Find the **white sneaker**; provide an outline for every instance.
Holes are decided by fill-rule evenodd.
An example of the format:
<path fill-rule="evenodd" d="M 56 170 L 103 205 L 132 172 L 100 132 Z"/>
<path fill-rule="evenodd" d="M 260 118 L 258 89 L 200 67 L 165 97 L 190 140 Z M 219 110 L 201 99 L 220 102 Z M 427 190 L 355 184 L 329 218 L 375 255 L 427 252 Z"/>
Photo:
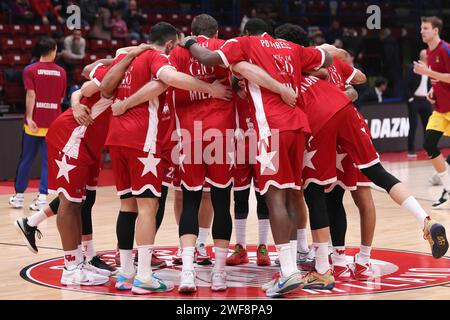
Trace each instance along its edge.
<path fill-rule="evenodd" d="M 442 193 L 440 198 L 432 204 L 432 208 L 435 209 L 440 209 L 447 206 L 450 202 L 450 192 L 445 189 L 443 189 Z"/>
<path fill-rule="evenodd" d="M 433 186 L 437 186 L 442 185 L 442 183 L 440 178 L 436 172 L 429 178 L 429 183 Z"/>
<path fill-rule="evenodd" d="M 90 261 L 85 261 L 84 266 L 85 269 L 96 274 L 98 274 L 106 277 L 110 277 L 112 274 L 112 272 L 108 270 L 99 268 L 93 265 L 92 260 Z"/>
<path fill-rule="evenodd" d="M 183 293 L 189 293 L 196 292 L 197 288 L 195 282 L 196 275 L 194 270 L 185 270 L 181 272 L 180 277 L 180 282 L 178 290 L 178 292 Z"/>
<path fill-rule="evenodd" d="M 214 270 L 211 274 L 211 290 L 214 291 L 223 291 L 227 289 L 226 278 L 226 273 L 225 271 L 219 272 L 214 272 Z"/>
<path fill-rule="evenodd" d="M 10 197 L 9 201 L 9 205 L 13 207 L 14 208 L 23 208 L 24 200 L 24 195 L 22 194 L 17 194 L 15 195 Z"/>
<path fill-rule="evenodd" d="M 46 195 L 42 194 L 39 194 L 37 198 L 34 200 L 32 204 L 30 204 L 29 209 L 34 211 L 38 211 L 45 208 L 47 205 Z"/>
<path fill-rule="evenodd" d="M 109 278 L 89 271 L 84 268 L 83 264 L 81 264 L 73 270 L 68 270 L 64 268 L 61 279 L 61 284 L 68 286 L 69 285 L 76 285 L 91 286 L 102 285 L 109 281 Z"/>

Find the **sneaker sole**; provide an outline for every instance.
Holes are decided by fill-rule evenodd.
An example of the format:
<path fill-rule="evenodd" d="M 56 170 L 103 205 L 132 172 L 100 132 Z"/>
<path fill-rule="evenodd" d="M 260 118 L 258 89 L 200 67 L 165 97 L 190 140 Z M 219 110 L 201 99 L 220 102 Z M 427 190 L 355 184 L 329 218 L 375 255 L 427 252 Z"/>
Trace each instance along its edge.
<path fill-rule="evenodd" d="M 436 209 L 434 210 L 444 208 L 448 206 L 450 202 L 450 199 L 438 205 L 434 206 L 432 204 L 432 209 Z"/>
<path fill-rule="evenodd" d="M 127 291 L 132 289 L 132 285 L 118 284 L 120 285 L 116 284 L 115 286 L 115 290 L 116 289 L 120 291 Z"/>
<path fill-rule="evenodd" d="M 196 286 L 181 286 L 178 288 L 178 292 L 181 293 L 187 294 L 191 293 L 195 293 L 197 290 Z"/>
<path fill-rule="evenodd" d="M 92 283 L 78 283 L 71 281 L 65 281 L 61 280 L 61 284 L 66 286 L 70 286 L 74 285 L 79 286 L 95 286 L 102 285 L 108 282 L 108 280 L 104 281 L 99 281 Z"/>
<path fill-rule="evenodd" d="M 312 285 L 308 286 L 306 285 L 302 288 L 305 289 L 310 289 L 315 290 L 313 289 L 320 290 L 332 290 L 334 288 L 335 284 L 336 283 L 332 283 L 325 286 L 321 285 Z"/>
<path fill-rule="evenodd" d="M 223 291 L 227 290 L 227 286 L 225 286 L 215 287 L 211 286 L 211 290 L 214 291 Z"/>
<path fill-rule="evenodd" d="M 23 207 L 23 205 L 15 205 L 11 203 L 8 204 L 14 209 L 22 209 Z"/>
<path fill-rule="evenodd" d="M 445 255 L 449 247 L 448 241 L 446 237 L 446 232 L 444 227 L 440 224 L 435 224 L 431 227 L 430 232 L 433 242 L 432 249 L 432 253 L 433 257 L 437 259 L 440 258 Z M 442 245 L 438 243 L 441 242 L 444 241 Z"/>
<path fill-rule="evenodd" d="M 15 228 L 19 233 L 21 236 L 24 243 L 27 247 L 32 253 L 37 254 L 38 252 L 38 250 L 35 250 L 30 244 L 25 235 L 25 233 L 24 231 L 17 220 L 14 223 Z"/>
<path fill-rule="evenodd" d="M 294 284 L 287 286 L 279 291 L 275 293 L 267 293 L 267 290 L 266 292 L 266 296 L 269 297 L 274 298 L 281 297 L 281 296 L 297 289 L 299 289 L 303 288 L 303 284 L 301 281 L 300 283 Z"/>
<path fill-rule="evenodd" d="M 134 287 L 134 285 L 131 289 L 132 293 L 134 294 L 141 295 L 157 293 L 162 293 L 171 291 L 174 288 L 168 288 L 164 290 L 154 290 L 146 289 L 138 287 Z"/>

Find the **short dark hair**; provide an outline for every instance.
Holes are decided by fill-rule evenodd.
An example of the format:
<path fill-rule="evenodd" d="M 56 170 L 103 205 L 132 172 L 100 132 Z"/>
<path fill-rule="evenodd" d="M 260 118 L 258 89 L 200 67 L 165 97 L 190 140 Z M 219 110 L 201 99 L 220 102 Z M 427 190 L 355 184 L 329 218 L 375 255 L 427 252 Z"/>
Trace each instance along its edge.
<path fill-rule="evenodd" d="M 301 27 L 297 25 L 289 23 L 288 23 L 281 25 L 275 29 L 274 34 L 276 38 L 278 38 L 286 40 L 297 44 L 303 46 L 309 46 L 309 41 L 307 32 Z"/>
<path fill-rule="evenodd" d="M 427 23 L 431 23 L 432 27 L 432 28 L 436 28 L 441 32 L 443 28 L 443 20 L 436 16 L 422 16 L 421 19 L 421 21 Z"/>
<path fill-rule="evenodd" d="M 383 77 L 377 77 L 375 80 L 375 87 L 378 87 L 382 85 L 387 84 L 387 79 Z"/>
<path fill-rule="evenodd" d="M 56 41 L 52 38 L 48 37 L 44 37 L 40 38 L 37 44 L 37 52 L 39 55 L 40 56 L 45 56 L 57 49 L 57 45 Z"/>
<path fill-rule="evenodd" d="M 211 16 L 207 14 L 201 14 L 194 17 L 191 24 L 191 30 L 194 36 L 203 35 L 209 37 L 214 37 L 218 30 L 218 23 L 216 19 L 215 19 Z"/>
<path fill-rule="evenodd" d="M 248 20 L 244 27 L 244 34 L 247 33 L 250 35 L 255 36 L 260 35 L 266 32 L 269 32 L 269 27 L 267 23 L 263 20 L 259 18 L 253 18 Z"/>
<path fill-rule="evenodd" d="M 168 23 L 164 22 L 159 22 L 152 27 L 150 31 L 150 43 L 154 43 L 161 46 L 165 44 L 168 41 L 172 40 L 176 40 L 178 35 L 178 30 L 172 25 Z"/>

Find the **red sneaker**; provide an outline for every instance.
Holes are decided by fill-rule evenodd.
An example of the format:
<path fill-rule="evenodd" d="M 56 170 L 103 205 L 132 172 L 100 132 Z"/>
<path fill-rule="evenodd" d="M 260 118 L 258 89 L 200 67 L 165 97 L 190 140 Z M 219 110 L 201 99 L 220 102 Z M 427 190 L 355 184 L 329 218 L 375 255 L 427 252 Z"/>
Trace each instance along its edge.
<path fill-rule="evenodd" d="M 373 271 L 371 263 L 366 263 L 368 264 L 362 265 L 360 264 L 355 262 L 355 268 L 353 274 L 354 274 L 354 278 L 359 281 L 368 281 L 374 278 L 374 271 Z"/>
<path fill-rule="evenodd" d="M 344 266 L 334 265 L 333 268 L 333 275 L 336 281 L 347 282 L 352 281 L 353 279 L 353 275 L 352 271 L 349 267 L 348 265 Z"/>
<path fill-rule="evenodd" d="M 260 266 L 269 266 L 271 265 L 271 261 L 268 253 L 269 253 L 266 245 L 264 244 L 260 244 L 262 245 L 259 245 L 256 252 L 257 254 L 257 265 Z"/>
<path fill-rule="evenodd" d="M 120 267 L 120 251 L 117 249 L 115 253 L 115 258 L 114 258 L 116 266 L 116 267 Z"/>
<path fill-rule="evenodd" d="M 151 257 L 151 267 L 154 268 L 162 268 L 167 266 L 167 265 L 166 261 L 165 261 L 160 258 L 154 253 L 153 253 Z"/>
<path fill-rule="evenodd" d="M 238 244 L 236 244 L 234 252 L 228 257 L 226 261 L 226 265 L 233 266 L 247 263 L 249 262 L 247 253 L 246 249 L 244 249 L 242 245 Z"/>
<path fill-rule="evenodd" d="M 172 257 L 172 264 L 177 265 L 182 265 L 182 259 L 181 255 L 182 249 L 181 247 L 178 247 L 178 249 L 175 255 L 175 256 Z"/>

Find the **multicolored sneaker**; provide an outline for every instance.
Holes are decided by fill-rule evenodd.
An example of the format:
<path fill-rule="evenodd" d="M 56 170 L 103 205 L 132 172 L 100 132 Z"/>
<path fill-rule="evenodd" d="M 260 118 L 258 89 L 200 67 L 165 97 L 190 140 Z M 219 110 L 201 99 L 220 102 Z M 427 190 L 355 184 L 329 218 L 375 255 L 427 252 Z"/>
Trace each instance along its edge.
<path fill-rule="evenodd" d="M 227 288 L 226 277 L 226 273 L 225 271 L 219 272 L 214 272 L 214 270 L 211 274 L 211 290 L 214 291 L 225 291 Z"/>
<path fill-rule="evenodd" d="M 303 286 L 303 280 L 300 272 L 296 272 L 288 277 L 280 277 L 275 281 L 273 285 L 266 290 L 266 296 L 272 298 L 279 297 L 292 291 L 298 288 Z"/>
<path fill-rule="evenodd" d="M 116 280 L 115 288 L 120 291 L 131 290 L 133 286 L 133 282 L 135 277 L 135 273 L 134 273 L 131 275 L 127 275 L 120 273 L 119 273 Z"/>
<path fill-rule="evenodd" d="M 36 245 L 36 238 L 35 240 L 36 234 L 39 239 L 43 238 L 42 237 L 42 235 L 40 231 L 37 227 L 32 227 L 28 225 L 28 219 L 26 218 L 20 218 L 20 219 L 15 220 L 14 225 L 19 233 L 22 237 L 24 242 L 27 246 L 28 249 L 33 253 L 38 253 L 38 249 Z"/>
<path fill-rule="evenodd" d="M 353 273 L 349 266 L 348 265 L 344 266 L 337 265 L 333 265 L 333 275 L 335 279 L 335 281 L 346 282 L 352 281 L 353 279 Z"/>
<path fill-rule="evenodd" d="M 182 248 L 179 246 L 177 251 L 175 255 L 172 259 L 172 264 L 177 265 L 182 265 L 182 257 L 181 252 L 182 254 Z"/>
<path fill-rule="evenodd" d="M 311 289 L 330 290 L 334 288 L 335 282 L 335 281 L 332 270 L 328 270 L 326 273 L 322 274 L 318 273 L 317 271 L 313 271 L 307 274 L 304 278 L 304 289 Z"/>
<path fill-rule="evenodd" d="M 424 239 L 428 240 L 430 244 L 433 257 L 437 259 L 445 255 L 449 247 L 448 241 L 446 237 L 446 232 L 444 226 L 434 221 L 427 217 L 425 221 L 425 227 L 423 231 L 424 233 Z"/>
<path fill-rule="evenodd" d="M 146 294 L 166 292 L 173 290 L 174 286 L 173 282 L 168 281 L 164 281 L 157 278 L 152 275 L 149 280 L 144 280 L 137 277 L 134 278 L 132 289 L 131 289 L 133 294 Z"/>
<path fill-rule="evenodd" d="M 246 249 L 241 245 L 240 244 L 236 244 L 234 251 L 227 259 L 226 261 L 226 265 L 230 266 L 234 266 L 242 264 L 248 263 L 249 261 Z"/>
<path fill-rule="evenodd" d="M 196 244 L 195 253 L 195 262 L 199 265 L 211 265 L 212 263 L 211 258 L 209 254 L 205 245 L 206 244 L 201 243 L 197 245 Z"/>
<path fill-rule="evenodd" d="M 197 288 L 195 283 L 196 275 L 194 270 L 185 270 L 181 272 L 180 277 L 180 281 L 178 291 L 180 293 L 192 293 L 197 291 Z"/>
<path fill-rule="evenodd" d="M 262 245 L 259 245 L 256 252 L 257 256 L 257 265 L 260 266 L 269 266 L 271 265 L 271 261 L 269 255 L 268 249 L 266 245 L 264 244 L 260 244 Z"/>
<path fill-rule="evenodd" d="M 280 272 L 276 272 L 273 276 L 272 278 L 273 279 L 268 282 L 262 285 L 261 288 L 264 291 L 268 291 L 266 290 L 273 286 L 278 279 L 281 275 Z"/>

